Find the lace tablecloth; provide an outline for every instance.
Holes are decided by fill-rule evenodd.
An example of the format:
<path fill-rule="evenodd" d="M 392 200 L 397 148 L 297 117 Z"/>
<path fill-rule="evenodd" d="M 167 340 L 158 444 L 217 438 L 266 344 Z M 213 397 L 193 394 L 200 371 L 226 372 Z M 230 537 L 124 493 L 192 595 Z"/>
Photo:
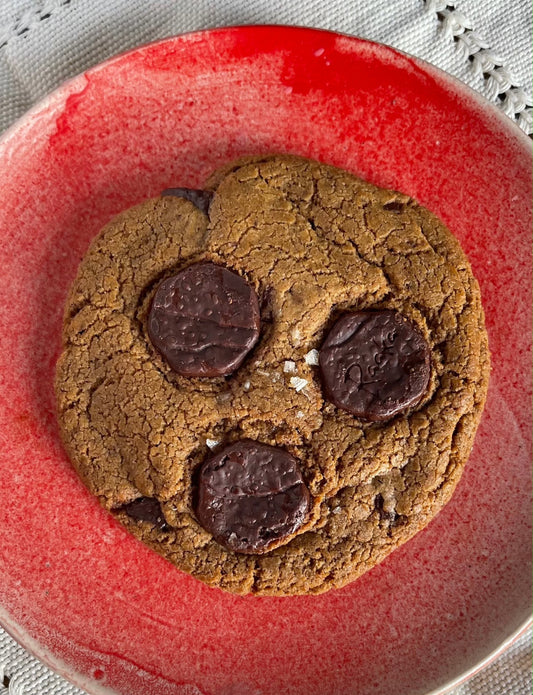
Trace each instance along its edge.
<path fill-rule="evenodd" d="M 224 25 L 257 24 L 293 24 L 331 29 L 389 44 L 431 62 L 462 80 L 496 104 L 528 134 L 533 133 L 532 88 L 532 12 L 530 0 L 406 0 L 330 0 L 324 2 L 293 0 L 118 0 L 2 0 L 0 4 L 0 133 L 38 100 L 65 80 L 114 54 L 143 43 L 186 31 Z M 66 682 L 28 654 L 0 628 L 0 691 L 20 695 L 83 695 L 82 691 Z M 531 695 L 531 633 L 530 629 L 493 663 L 468 682 L 453 691 L 453 695 Z"/>

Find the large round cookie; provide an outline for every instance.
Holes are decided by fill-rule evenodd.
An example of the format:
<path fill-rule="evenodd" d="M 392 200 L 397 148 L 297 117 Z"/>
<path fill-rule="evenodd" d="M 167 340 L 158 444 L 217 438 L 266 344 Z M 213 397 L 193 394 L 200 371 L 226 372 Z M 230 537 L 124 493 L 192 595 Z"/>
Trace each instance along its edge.
<path fill-rule="evenodd" d="M 246 159 L 218 170 L 205 185 L 215 193 L 208 209 L 180 197 L 162 196 L 125 211 L 104 228 L 83 259 L 66 305 L 62 353 L 57 366 L 56 387 L 61 435 L 68 454 L 86 485 L 131 532 L 180 568 L 207 583 L 232 592 L 283 595 L 321 592 L 354 580 L 425 526 L 451 497 L 469 454 L 486 396 L 489 367 L 488 346 L 478 286 L 458 242 L 435 216 L 403 194 L 377 188 L 337 168 L 293 156 L 269 156 Z M 148 339 L 147 324 L 152 298 L 161 281 L 199 260 L 223 265 L 247 279 L 261 300 L 261 333 L 255 348 L 232 375 L 207 378 L 184 377 L 174 372 Z M 319 371 L 308 353 L 321 347 L 335 320 L 346 310 L 395 309 L 415 325 L 430 345 L 431 377 L 422 401 L 385 422 L 369 422 L 337 407 L 324 397 Z M 297 460 L 310 495 L 310 510 L 302 526 L 263 555 L 247 554 L 227 549 L 199 524 L 195 510 L 199 468 L 211 452 L 241 439 L 283 448 Z"/>

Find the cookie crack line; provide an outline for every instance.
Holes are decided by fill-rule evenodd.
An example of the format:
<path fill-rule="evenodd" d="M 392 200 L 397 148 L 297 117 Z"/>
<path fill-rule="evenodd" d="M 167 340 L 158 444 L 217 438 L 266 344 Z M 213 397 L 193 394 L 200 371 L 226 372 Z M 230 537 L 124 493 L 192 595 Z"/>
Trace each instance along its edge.
<path fill-rule="evenodd" d="M 211 585 L 231 592 L 264 595 L 317 594 L 355 579 L 423 527 L 448 499 L 465 465 L 486 395 L 488 360 L 479 291 L 465 256 L 443 223 L 405 196 L 377 188 L 339 169 L 291 156 L 249 158 L 213 174 L 209 220 L 190 203 L 166 196 L 135 206 L 110 222 L 85 255 L 65 308 L 65 342 L 56 377 L 62 438 L 71 459 L 84 481 L 135 535 L 180 568 Z M 264 319 L 254 358 L 266 364 L 267 374 L 260 374 L 250 354 L 228 378 L 186 377 L 173 372 L 149 338 L 146 322 L 158 284 L 195 263 L 218 263 L 245 280 L 263 297 L 258 311 Z M 432 351 L 431 385 L 420 401 L 386 421 L 373 424 L 326 401 L 320 369 L 301 364 L 303 350 L 323 347 L 335 320 L 360 310 L 397 311 L 420 328 Z M 244 485 L 230 480 L 219 500 L 234 516 L 220 517 L 214 504 L 206 518 L 195 513 L 203 466 L 225 449 L 246 440 L 287 453 L 300 469 L 301 483 L 284 477 L 272 462 L 267 468 L 276 481 Z M 119 507 L 141 497 L 156 501 L 139 503 L 147 515 L 151 504 L 161 521 L 129 520 Z M 291 376 L 309 381 L 298 394 L 280 368 L 284 360 L 294 360 L 296 372 Z M 363 392 L 374 389 L 359 367 L 352 372 Z M 369 336 L 369 350 L 379 353 L 381 343 Z M 217 339 L 208 339 L 205 350 L 216 349 Z M 262 521 L 253 516 L 259 508 L 266 515 Z M 338 343 L 341 350 L 350 345 L 345 338 Z M 208 323 L 222 333 L 221 322 Z M 402 381 L 392 375 L 389 386 Z M 218 442 L 209 452 L 208 439 Z"/>

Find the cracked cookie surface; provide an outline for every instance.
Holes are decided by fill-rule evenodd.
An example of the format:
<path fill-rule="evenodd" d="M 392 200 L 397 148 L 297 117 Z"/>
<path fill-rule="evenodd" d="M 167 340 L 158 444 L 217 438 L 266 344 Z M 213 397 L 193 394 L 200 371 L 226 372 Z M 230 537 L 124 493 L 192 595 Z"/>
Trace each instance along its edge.
<path fill-rule="evenodd" d="M 66 304 L 62 351 L 55 380 L 61 436 L 70 458 L 87 487 L 135 535 L 180 568 L 211 585 L 237 593 L 284 595 L 321 592 L 351 582 L 424 527 L 451 497 L 469 455 L 486 396 L 489 368 L 488 346 L 478 285 L 458 242 L 434 215 L 404 194 L 377 188 L 337 168 L 293 156 L 251 157 L 216 171 L 204 188 L 214 193 L 207 214 L 182 197 L 161 196 L 125 211 L 110 222 L 95 239 L 82 262 Z M 175 373 L 151 345 L 146 328 L 152 298 L 160 282 L 193 263 L 204 261 L 224 266 L 242 276 L 255 289 L 261 304 L 261 333 L 255 348 L 231 377 L 187 378 Z M 338 408 L 324 398 L 317 366 L 304 358 L 313 349 L 319 350 L 330 328 L 344 310 L 395 309 L 415 324 L 431 348 L 430 386 L 419 404 L 386 422 L 371 423 Z M 297 459 L 311 498 L 309 518 L 288 540 L 261 556 L 247 555 L 223 548 L 199 523 L 194 512 L 197 471 L 210 452 L 244 438 L 283 448 Z M 136 499 L 144 512 L 133 517 L 126 511 Z M 153 520 L 146 511 L 155 505 Z"/>

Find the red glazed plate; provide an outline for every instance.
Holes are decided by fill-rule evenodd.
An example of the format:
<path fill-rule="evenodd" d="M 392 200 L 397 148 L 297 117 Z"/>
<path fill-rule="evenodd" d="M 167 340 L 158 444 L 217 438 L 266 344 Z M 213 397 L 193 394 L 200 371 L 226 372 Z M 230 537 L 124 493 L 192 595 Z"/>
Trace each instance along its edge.
<path fill-rule="evenodd" d="M 91 693 L 117 692 L 132 695 L 276 695 L 419 694 L 442 690 L 509 640 L 529 618 L 531 589 L 531 458 L 530 303 L 531 143 L 511 122 L 475 94 L 435 68 L 383 46 L 322 31 L 284 27 L 247 27 L 216 30 L 176 37 L 119 56 L 64 85 L 16 124 L 1 140 L 2 200 L 0 215 L 2 298 L 0 305 L 0 477 L 3 499 L 0 508 L 0 621 L 23 645 Z M 405 191 L 439 215 L 459 238 L 480 281 L 494 363 L 488 400 L 469 465 L 451 502 L 425 530 L 352 585 L 317 597 L 275 598 L 236 597 L 208 587 L 181 572 L 134 539 L 113 520 L 79 482 L 59 444 L 54 411 L 53 372 L 60 345 L 61 316 L 66 293 L 91 238 L 115 213 L 171 186 L 199 186 L 214 168 L 242 154 L 289 151 L 346 168 L 377 184 Z"/>

